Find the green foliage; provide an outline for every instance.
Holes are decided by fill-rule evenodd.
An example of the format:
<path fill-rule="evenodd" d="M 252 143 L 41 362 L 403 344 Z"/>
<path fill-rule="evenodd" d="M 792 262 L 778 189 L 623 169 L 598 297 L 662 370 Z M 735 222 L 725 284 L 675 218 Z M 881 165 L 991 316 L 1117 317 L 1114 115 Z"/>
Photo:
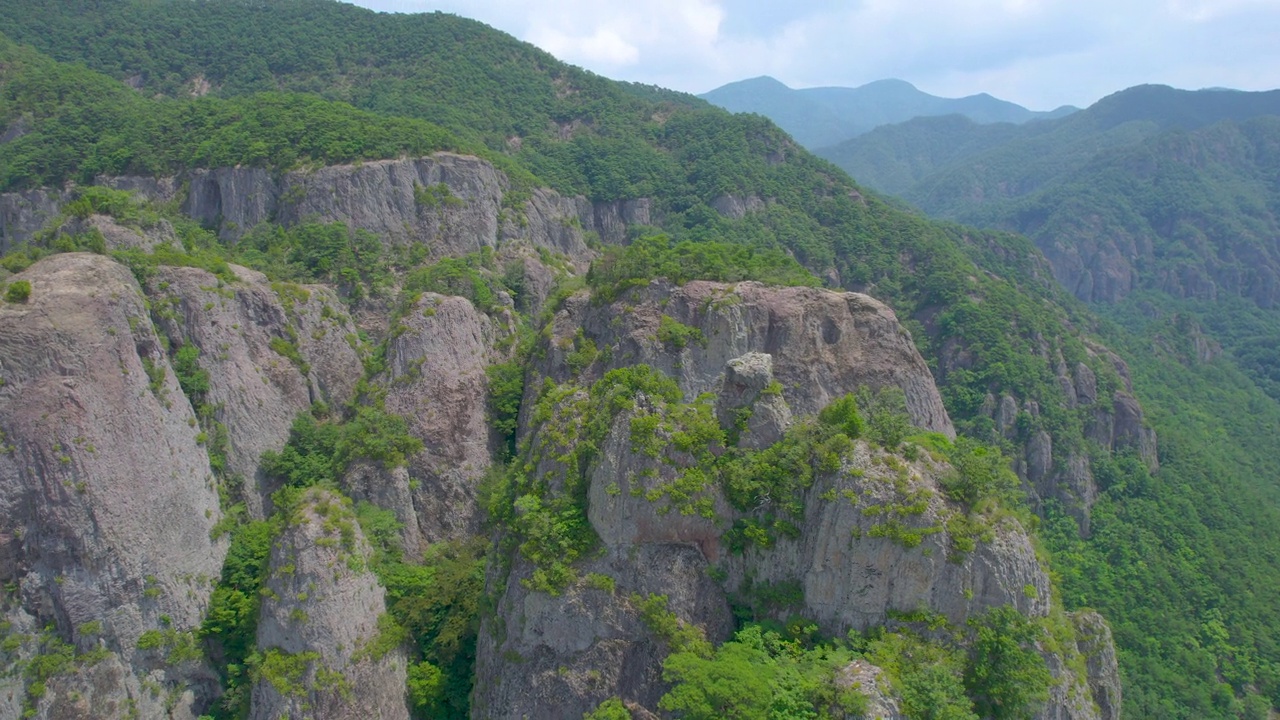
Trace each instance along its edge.
<path fill-rule="evenodd" d="M 480 311 L 492 314 L 501 308 L 498 291 L 502 289 L 500 280 L 491 272 L 492 256 L 486 252 L 459 258 L 445 258 L 433 264 L 416 269 L 405 276 L 404 291 L 410 297 L 418 293 L 429 292 L 466 298 Z"/>
<path fill-rule="evenodd" d="M 785 640 L 777 633 L 764 631 L 760 626 L 747 626 L 712 653 L 699 653 L 686 650 L 673 652 L 664 662 L 663 679 L 673 686 L 659 701 L 659 708 L 691 720 L 718 720 L 722 718 L 816 718 L 860 715 L 866 706 L 866 698 L 855 691 L 837 689 L 834 682 L 836 670 L 852 661 L 854 655 L 847 650 L 821 645 L 808 649 L 796 640 Z"/>
<path fill-rule="evenodd" d="M 819 423 L 825 426 L 832 427 L 851 439 L 856 439 L 862 436 L 865 426 L 865 422 L 859 412 L 856 397 L 852 394 L 847 394 L 837 399 L 821 410 L 818 417 Z"/>
<path fill-rule="evenodd" d="M 193 344 L 183 344 L 174 354 L 171 363 L 180 386 L 187 397 L 191 400 L 192 404 L 198 407 L 209 390 L 209 372 L 200 367 L 199 362 L 200 350 Z"/>
<path fill-rule="evenodd" d="M 421 659 L 410 664 L 408 681 L 410 699 L 420 717 L 460 719 L 469 717 L 469 698 L 474 680 L 475 647 L 483 598 L 486 543 L 477 539 L 464 542 L 443 543 L 429 548 L 420 564 L 399 560 L 398 553 L 384 554 L 373 563 L 373 569 L 386 588 L 388 613 L 410 642 L 413 656 Z M 362 526 L 370 533 L 366 510 L 362 515 Z"/>
<path fill-rule="evenodd" d="M 7 190 L 60 184 L 68 179 L 90 185 L 97 175 L 167 175 L 183 168 L 245 166 L 289 169 L 306 162 L 337 164 L 365 158 L 388 158 L 470 148 L 443 129 L 423 121 L 381 116 L 343 104 L 301 94 L 267 93 L 232 99 L 210 97 L 169 101 L 146 98 L 114 80 L 78 66 L 56 63 L 3 39 L 0 43 L 0 55 L 7 67 L 0 121 L 8 122 L 23 116 L 32 122 L 31 131 L 0 147 L 0 187 Z"/>
<path fill-rule="evenodd" d="M 594 710 L 584 715 L 582 720 L 631 720 L 632 715 L 620 699 L 615 697 L 604 701 Z"/>
<path fill-rule="evenodd" d="M 905 395 L 901 388 L 891 385 L 882 388 L 873 394 L 865 387 L 859 393 L 858 404 L 865 410 L 867 434 L 870 439 L 888 449 L 896 449 L 911 431 L 910 418 L 906 408 Z"/>
<path fill-rule="evenodd" d="M 697 328 L 685 325 L 664 314 L 660 317 L 657 340 L 668 348 L 677 351 L 682 350 L 688 346 L 695 345 L 706 348 L 707 340 L 701 331 Z"/>
<path fill-rule="evenodd" d="M 644 596 L 634 594 L 629 597 L 631 605 L 638 611 L 641 620 L 651 632 L 664 642 L 672 653 L 685 653 L 699 657 L 705 657 L 711 654 L 712 646 L 707 642 L 703 628 L 685 622 L 669 609 L 667 595 L 651 595 Z"/>
<path fill-rule="evenodd" d="M 1016 494 L 1019 488 L 1019 481 L 1009 468 L 1008 462 L 997 449 L 981 445 L 968 438 L 959 437 L 953 445 L 945 450 L 946 457 L 954 471 L 940 478 L 940 485 L 949 498 L 968 507 L 974 507 L 987 498 L 1003 498 L 1016 506 Z"/>
<path fill-rule="evenodd" d="M 967 696 L 963 679 L 968 659 L 962 649 L 936 642 L 929 642 L 910 632 L 903 631 L 894 633 L 876 632 L 866 644 L 865 656 L 871 662 L 884 670 L 896 691 L 902 696 L 904 717 L 922 720 L 978 720 L 979 716 L 974 712 L 972 700 Z"/>
<path fill-rule="evenodd" d="M 347 420 L 338 422 L 317 419 L 310 413 L 299 413 L 291 427 L 289 441 L 280 453 L 265 452 L 262 459 L 263 471 L 286 482 L 290 487 L 301 488 L 319 485 L 333 487 L 349 465 L 360 458 L 375 461 L 388 468 L 400 466 L 407 462 L 407 457 L 422 448 L 421 441 L 410 435 L 404 418 L 387 412 L 376 405 L 356 405 Z"/>
<path fill-rule="evenodd" d="M 26 303 L 30 297 L 31 293 L 31 285 L 29 281 L 25 280 L 16 280 L 7 286 L 4 297 L 6 302 L 13 303 Z"/>
<path fill-rule="evenodd" d="M 263 654 L 255 668 L 257 678 L 268 683 L 281 695 L 287 697 L 302 697 L 309 690 L 303 682 L 313 663 L 319 663 L 320 657 L 317 652 L 288 653 L 277 648 L 270 648 Z"/>
<path fill-rule="evenodd" d="M 1071 521 L 1059 507 L 1049 508 L 1042 534 L 1053 556 L 1066 608 L 1096 608 L 1112 625 L 1125 685 L 1125 715 L 1142 718 L 1236 718 L 1241 698 L 1255 692 L 1280 708 L 1280 611 L 1262 589 L 1280 584 L 1280 563 L 1261 549 L 1280 547 L 1278 495 L 1274 484 L 1262 479 L 1280 477 L 1280 454 L 1274 451 L 1275 428 L 1280 428 L 1280 405 L 1226 357 L 1205 364 L 1195 359 L 1195 327 L 1172 316 L 1152 317 L 1150 297 L 1117 307 L 1113 315 L 1127 332 L 1115 326 L 1108 331 L 1107 342 L 1127 357 L 1134 382 L 1160 443 L 1160 470 L 1153 474 L 1136 456 L 1094 457 L 1093 471 L 1102 492 L 1093 508 L 1090 538 L 1082 539 L 1069 529 Z"/>
<path fill-rule="evenodd" d="M 968 621 L 975 634 L 970 649 L 971 658 L 964 678 L 965 686 L 980 715 L 998 720 L 1011 719 L 1028 720 L 1035 715 L 1048 697 L 1048 688 L 1053 679 L 1037 647 L 1044 634 L 1042 628 L 1010 606 L 1005 606 Z"/>
<path fill-rule="evenodd" d="M 502 442 L 506 457 L 515 455 L 515 441 L 518 428 L 518 418 L 524 392 L 525 370 L 519 363 L 513 362 L 492 364 L 485 369 L 488 382 L 488 407 L 491 426 Z"/>
<path fill-rule="evenodd" d="M 260 590 L 266 574 L 272 540 L 276 533 L 276 524 L 270 521 L 256 521 L 240 525 L 233 530 L 230 544 L 219 581 L 210 598 L 209 607 L 198 634 L 204 645 L 206 654 L 221 671 L 224 693 L 210 712 L 216 720 L 238 718 L 248 711 L 252 683 L 251 660 L 255 658 L 256 634 L 260 603 Z"/>
<path fill-rule="evenodd" d="M 239 240 L 231 251 L 235 261 L 264 272 L 275 280 L 301 282 L 329 282 L 335 284 L 351 299 L 358 299 L 368 294 L 379 295 L 390 285 L 390 276 L 388 252 L 377 237 L 367 231 L 351 228 L 341 222 L 325 224 L 309 221 L 285 227 L 266 222 L 256 225 Z"/>
<path fill-rule="evenodd" d="M 444 678 L 439 668 L 427 661 L 410 664 L 407 670 L 407 684 L 410 703 L 418 717 L 441 717 L 446 697 Z"/>
<path fill-rule="evenodd" d="M 525 584 L 541 591 L 558 592 L 576 577 L 571 564 L 595 545 L 597 538 L 586 516 L 587 473 L 617 414 L 633 408 L 638 392 L 657 401 L 677 402 L 682 394 L 673 380 L 644 365 L 609 371 L 587 391 L 568 384 L 557 388 L 549 379 L 531 413 L 539 432 L 492 491 L 488 507 L 493 520 L 511 529 L 510 539 L 537 568 Z M 548 489 L 553 477 L 549 474 L 535 474 L 533 470 L 542 459 L 555 461 L 555 478 L 562 482 L 562 489 L 553 495 Z"/>
<path fill-rule="evenodd" d="M 677 242 L 664 235 L 653 235 L 640 238 L 623 248 L 609 248 L 603 257 L 593 263 L 587 278 L 597 297 L 610 302 L 631 287 L 644 285 L 654 278 L 664 278 L 677 284 L 699 279 L 732 282 L 756 280 L 770 284 L 816 286 L 819 282 L 792 258 L 778 250 L 757 250 L 742 244 L 711 241 L 693 242 L 689 241 Z M 686 341 L 692 338 L 683 333 L 678 336 Z"/>

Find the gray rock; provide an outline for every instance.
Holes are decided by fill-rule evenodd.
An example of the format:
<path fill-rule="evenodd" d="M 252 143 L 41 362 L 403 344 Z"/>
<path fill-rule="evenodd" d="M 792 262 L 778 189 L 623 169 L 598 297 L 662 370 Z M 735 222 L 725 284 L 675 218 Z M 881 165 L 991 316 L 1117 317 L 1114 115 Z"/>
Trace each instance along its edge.
<path fill-rule="evenodd" d="M 865 295 L 797 287 L 773 288 L 749 281 L 734 285 L 697 281 L 676 288 L 659 282 L 634 290 L 610 306 L 595 306 L 584 293 L 570 299 L 555 320 L 546 369 L 551 378 L 561 382 L 571 374 L 564 361 L 578 327 L 602 349 L 610 348 L 609 363 L 592 372 L 639 363 L 649 364 L 675 378 L 688 398 L 719 390 L 727 362 L 753 351 L 772 355 L 773 375 L 782 384 L 785 400 L 795 414 L 812 414 L 839 397 L 865 386 L 874 390 L 890 384 L 902 387 L 914 425 L 955 437 L 929 369 L 889 307 Z M 699 330 L 706 343 L 692 343 L 677 352 L 669 351 L 657 338 L 662 315 Z"/>
<path fill-rule="evenodd" d="M 696 548 L 675 544 L 642 544 L 586 562 L 581 571 L 616 578 L 614 589 L 598 589 L 585 580 L 556 596 L 530 591 L 522 585 L 531 570 L 526 562 L 516 559 L 509 574 L 492 573 L 489 583 L 502 594 L 495 615 L 482 621 L 477 651 L 477 685 L 473 695 L 472 717 L 490 720 L 554 720 L 579 717 L 612 696 L 644 708 L 654 708 L 667 687 L 661 680 L 661 664 L 669 649 L 643 622 L 633 596 L 667 595 L 667 608 L 684 622 L 699 625 L 710 639 L 719 642 L 728 638 L 733 628 L 732 617 L 721 589 L 708 577 L 706 561 Z"/>
<path fill-rule="evenodd" d="M 861 717 L 867 720 L 903 720 L 898 700 L 893 694 L 888 679 L 880 668 L 863 660 L 856 660 L 838 671 L 836 678 L 837 687 L 855 690 L 865 695 L 868 701 L 866 709 Z"/>
<path fill-rule="evenodd" d="M 4 254 L 30 240 L 32 236 L 58 215 L 67 194 L 56 189 L 39 189 L 9 193 L 0 193 L 0 254 Z"/>
<path fill-rule="evenodd" d="M 349 504 L 342 496 L 313 487 L 290 514 L 287 526 L 273 544 L 256 639 L 260 653 L 288 658 L 302 670 L 292 679 L 285 673 L 264 671 L 253 687 L 250 719 L 263 720 L 286 717 L 321 717 L 333 720 L 408 720 L 406 701 L 406 660 L 398 647 L 380 656 L 372 648 L 379 632 L 378 618 L 385 612 L 384 592 L 367 565 L 370 551 Z"/>
<path fill-rule="evenodd" d="M 392 505 L 402 523 L 417 526 L 406 531 L 406 547 L 412 552 L 419 543 L 470 537 L 479 531 L 479 510 L 476 504 L 476 485 L 491 465 L 491 441 L 487 413 L 488 382 L 485 370 L 494 356 L 493 344 L 497 334 L 492 321 L 463 298 L 426 293 L 400 321 L 400 328 L 390 342 L 387 353 L 387 374 L 380 380 L 387 388 L 386 409 L 408 419 L 410 433 L 422 440 L 426 448 L 410 458 L 407 475 L 388 484 L 397 489 L 403 481 L 413 500 L 412 506 Z"/>
<path fill-rule="evenodd" d="M 1089 689 L 1098 708 L 1100 720 L 1117 720 L 1121 717 L 1122 691 L 1115 648 L 1113 643 L 1111 630 L 1104 619 L 1094 611 L 1083 611 L 1072 614 L 1072 620 L 1076 628 L 1078 648 L 1087 660 Z"/>
<path fill-rule="evenodd" d="M 764 208 L 766 203 L 757 196 L 753 195 L 741 196 L 729 194 L 716 197 L 710 206 L 722 215 L 734 220 L 740 219 L 751 213 Z"/>
<path fill-rule="evenodd" d="M 349 400 L 363 371 L 359 357 L 347 339 L 356 332 L 339 298 L 325 286 L 273 285 L 260 273 L 233 265 L 240 282 L 227 283 L 200 268 L 160 267 L 147 288 L 161 325 L 175 348 L 191 342 L 200 350 L 200 366 L 210 374 L 206 404 L 217 409 L 213 416 L 226 427 L 228 440 L 226 473 L 243 478 L 246 489 L 244 498 L 252 517 L 265 517 L 265 501 L 273 490 L 260 471 L 260 459 L 264 451 L 279 451 L 284 445 L 294 418 L 318 400 L 337 405 Z M 271 345 L 291 344 L 307 364 L 306 372 Z"/>
<path fill-rule="evenodd" d="M 76 253 L 51 256 L 19 274 L 33 285 L 28 303 L 0 305 L 0 376 L 0 426 L 7 452 L 0 453 L 0 536 L 5 573 L 0 581 L 18 584 L 16 614 L 27 614 L 43 625 L 54 624 L 61 639 L 91 648 L 86 623 L 101 623 L 96 633 L 113 659 L 82 671 L 64 687 L 93 687 L 101 702 L 123 702 L 149 670 L 147 654 L 136 650 L 141 633 L 162 628 L 162 619 L 175 631 L 189 631 L 202 621 L 210 587 L 220 571 L 227 540 L 211 540 L 211 530 L 222 515 L 207 453 L 198 443 L 193 412 L 177 384 L 131 272 L 103 256 Z M 47 702 L 63 702 L 56 693 Z"/>
<path fill-rule="evenodd" d="M 280 199 L 280 189 L 269 173 L 264 169 L 235 167 L 192 171 L 189 180 L 189 189 L 183 209 L 186 214 L 206 225 L 219 227 L 222 240 L 234 241 L 259 223 L 273 219 Z"/>

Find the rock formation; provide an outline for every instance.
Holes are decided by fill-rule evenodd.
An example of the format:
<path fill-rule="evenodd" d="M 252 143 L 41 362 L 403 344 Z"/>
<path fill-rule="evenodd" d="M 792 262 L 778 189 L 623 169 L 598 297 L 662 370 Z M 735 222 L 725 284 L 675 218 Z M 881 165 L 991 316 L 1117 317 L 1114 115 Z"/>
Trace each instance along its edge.
<path fill-rule="evenodd" d="M 202 622 L 210 584 L 219 574 L 227 542 L 211 533 L 221 514 L 215 481 L 191 405 L 184 397 L 147 311 L 140 287 L 127 269 L 97 254 L 62 254 L 45 259 L 17 276 L 32 283 L 28 302 L 0 304 L 0 375 L 0 430 L 4 437 L 0 463 L 0 581 L 16 589 L 6 604 L 5 616 L 23 637 L 21 657 L 52 652 L 59 642 L 70 642 L 80 653 L 103 650 L 46 682 L 39 717 L 125 716 L 127 707 L 150 708 L 148 716 L 158 717 L 165 700 L 142 691 L 144 683 L 175 690 L 174 704 L 188 707 L 192 698 L 181 689 L 192 676 L 192 668 L 157 663 L 153 653 L 138 649 L 144 632 L 186 634 Z M 43 627 L 52 633 L 49 643 L 34 636 Z"/>
<path fill-rule="evenodd" d="M 385 612 L 384 591 L 368 567 L 370 551 L 347 499 L 315 487 L 307 492 L 288 516 L 286 528 L 273 544 L 257 637 L 258 650 L 263 656 L 259 679 L 254 686 L 250 719 L 272 720 L 276 718 L 313 717 L 337 720 L 409 720 L 405 699 L 405 659 L 398 647 L 379 648 L 379 617 Z"/>

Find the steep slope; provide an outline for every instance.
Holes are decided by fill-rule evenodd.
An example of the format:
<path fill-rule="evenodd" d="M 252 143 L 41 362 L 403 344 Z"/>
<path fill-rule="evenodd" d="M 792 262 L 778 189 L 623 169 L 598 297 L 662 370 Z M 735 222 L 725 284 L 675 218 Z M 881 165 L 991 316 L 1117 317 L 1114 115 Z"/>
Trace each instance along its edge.
<path fill-rule="evenodd" d="M 927 371 L 886 307 L 863 295 L 692 282 L 679 289 L 660 282 L 630 291 L 608 306 L 594 303 L 586 293 L 569 299 L 557 315 L 527 392 L 522 456 L 505 481 L 497 544 L 510 558 L 491 569 L 490 583 L 502 600 L 480 631 L 478 674 L 495 680 L 477 687 L 477 717 L 560 717 L 581 714 L 614 696 L 630 707 L 669 708 L 672 655 L 682 652 L 681 632 L 724 643 L 732 629 L 730 607 L 758 620 L 802 617 L 831 637 L 926 616 L 957 629 L 993 609 L 1011 606 L 1032 619 L 1051 615 L 1050 586 L 1020 523 L 1012 516 L 971 511 L 942 488 L 955 473 L 941 457 L 915 448 L 916 460 L 902 460 L 893 449 L 899 440 L 858 441 L 815 424 L 812 413 L 858 385 L 890 382 L 906 395 L 914 423 L 949 433 Z M 1054 677 L 1036 717 L 1100 718 L 1085 675 L 1066 668 L 1079 651 L 1072 644 L 1045 651 Z M 590 341 L 600 352 L 585 366 L 568 349 Z M 693 341 L 684 344 L 662 339 L 678 324 Z M 752 463 L 784 464 L 776 478 Z M 675 381 L 650 368 L 671 368 Z"/>
<path fill-rule="evenodd" d="M 1065 107 L 1049 112 L 1034 112 L 1015 104 L 982 94 L 956 99 L 943 98 L 924 93 L 905 81 L 890 79 L 873 82 L 856 88 L 824 87 L 792 89 L 769 76 L 730 83 L 701 95 L 702 99 L 732 112 L 747 112 L 760 114 L 770 118 L 805 147 L 813 150 L 839 144 L 884 125 L 899 123 L 918 117 L 958 115 L 980 124 L 1001 123 L 1023 123 L 1037 119 L 1050 119 L 1070 114 L 1076 108 Z"/>
<path fill-rule="evenodd" d="M 164 693 L 172 693 L 175 709 L 189 717 L 199 714 L 187 685 L 200 687 L 210 680 L 191 637 L 206 611 L 208 582 L 218 575 L 228 544 L 211 532 L 222 515 L 215 480 L 194 411 L 184 395 L 149 317 L 140 287 L 126 268 L 98 255 L 65 254 L 34 266 L 14 280 L 31 283 L 28 301 L 0 305 L 0 353 L 5 381 L 0 390 L 0 432 L 4 433 L 5 451 L 0 457 L 1 578 L 8 589 L 4 603 L 5 665 L 16 673 L 6 675 L 7 716 L 16 717 L 27 708 L 40 717 L 89 717 L 96 713 L 125 715 L 129 706 L 156 717 L 164 710 Z"/>

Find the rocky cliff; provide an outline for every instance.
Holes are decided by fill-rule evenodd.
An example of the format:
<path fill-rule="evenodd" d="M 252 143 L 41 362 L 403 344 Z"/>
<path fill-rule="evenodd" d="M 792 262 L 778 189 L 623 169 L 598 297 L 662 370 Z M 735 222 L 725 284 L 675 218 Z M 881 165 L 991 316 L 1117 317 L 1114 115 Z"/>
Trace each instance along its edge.
<path fill-rule="evenodd" d="M 408 418 L 411 433 L 424 442 L 424 449 L 410 458 L 407 466 L 388 471 L 365 463 L 351 470 L 345 482 L 353 496 L 395 510 L 405 528 L 403 536 L 406 549 L 415 554 L 427 543 L 468 538 L 480 532 L 480 513 L 476 498 L 476 485 L 492 463 L 493 445 L 487 417 L 488 383 L 485 368 L 498 357 L 494 345 L 500 333 L 511 332 L 477 310 L 464 298 L 425 293 L 401 320 L 387 350 L 387 372 L 378 378 L 386 389 L 386 409 Z"/>
<path fill-rule="evenodd" d="M 634 364 L 647 364 L 675 378 L 687 397 L 718 390 L 727 362 L 751 352 L 769 353 L 774 378 L 783 385 L 792 412 L 813 414 L 839 396 L 865 386 L 875 389 L 894 384 L 903 390 L 913 425 L 954 437 L 954 430 L 928 368 L 890 308 L 866 295 L 801 288 L 768 288 L 752 281 L 733 285 L 696 281 L 677 288 L 660 281 L 609 306 L 600 306 L 584 293 L 573 297 L 555 318 L 546 369 L 547 376 L 559 381 L 572 375 L 566 359 L 576 348 L 578 332 L 603 352 L 594 373 Z"/>
<path fill-rule="evenodd" d="M 512 358 L 519 321 L 507 296 L 483 313 L 465 299 L 431 293 L 353 305 L 325 286 L 276 283 L 247 268 L 138 267 L 138 276 L 104 256 L 70 253 L 45 258 L 11 280 L 30 279 L 31 299 L 0 305 L 0 580 L 16 589 L 5 602 L 5 662 L 18 670 L 0 685 L 0 718 L 34 710 L 38 717 L 195 717 L 220 694 L 218 673 L 201 658 L 196 634 L 228 547 L 218 519 L 239 502 L 250 517 L 280 522 L 263 583 L 251 716 L 406 717 L 404 652 L 378 644 L 387 603 L 348 497 L 394 512 L 406 558 L 420 558 L 431 544 L 483 533 L 480 482 L 493 474 L 498 441 L 490 427 L 488 366 Z M 750 508 L 720 485 L 688 473 L 730 450 L 761 453 L 802 436 L 830 403 L 859 390 L 899 389 L 912 425 L 951 440 L 956 434 L 928 366 L 890 308 L 866 295 L 758 284 L 654 281 L 605 303 L 583 290 L 562 302 L 538 341 L 527 372 L 519 435 L 525 456 L 515 466 L 579 506 L 595 545 L 573 561 L 568 584 L 548 593 L 540 566 L 516 549 L 516 528 L 499 526 L 487 581 L 495 603 L 478 637 L 474 718 L 577 717 L 616 695 L 643 717 L 669 688 L 661 672 L 672 641 L 654 628 L 655 607 L 720 643 L 730 637 L 744 602 L 766 619 L 800 614 L 834 637 L 926 612 L 953 626 L 1007 604 L 1033 619 L 1051 616 L 1051 587 L 1024 527 L 1010 515 L 973 513 L 942 490 L 955 471 L 943 456 L 912 444 L 895 451 L 861 439 L 839 448 L 786 496 L 764 496 Z M 625 241 L 628 227 L 651 222 L 646 200 L 595 204 L 537 189 L 514 211 L 506 177 L 475 157 L 436 156 L 273 175 L 248 168 L 196 171 L 180 179 L 101 179 L 156 199 L 175 200 L 232 241 L 258 222 L 338 221 L 374 232 L 393 245 L 425 244 L 434 258 L 496 247 L 503 262 L 523 264 L 529 309 L 541 306 L 559 274 L 582 272 L 594 255 L 587 240 Z M 335 419 L 355 396 L 397 417 L 421 446 L 399 467 L 357 457 L 326 490 L 310 489 L 296 505 L 273 505 L 281 481 L 262 472 L 262 453 L 280 451 L 298 414 L 326 405 Z M 1043 648 L 1056 680 L 1042 718 L 1114 718 L 1120 705 L 1114 655 L 1104 623 L 1082 617 L 1079 646 Z M 1133 446 L 1154 459 L 1154 439 L 1144 427 L 1122 361 L 1093 347 L 1089 362 L 1058 372 L 1069 401 L 1090 410 L 1089 436 L 1104 448 Z M 682 401 L 639 392 L 582 447 L 537 408 L 552 385 L 567 393 L 557 412 L 568 414 L 611 372 L 643 365 L 672 380 Z M 131 227 L 98 215 L 68 220 L 50 193 L 0 199 L 8 242 L 56 217 L 64 234 L 99 232 L 107 249 L 148 249 L 176 242 L 172 226 Z M 1086 456 L 1061 461 L 1047 436 L 1029 438 L 1017 468 L 1038 492 L 1091 499 Z M 873 702 L 891 717 L 900 702 L 867 664 L 845 668 L 843 683 L 876 685 Z M 993 396 L 988 413 L 1000 434 L 1018 439 L 1018 416 L 1037 408 Z M 676 438 L 694 414 L 718 429 L 700 450 Z M 661 448 L 637 446 L 636 422 L 653 424 Z M 362 330 L 386 342 L 372 358 Z M 789 599 L 766 607 L 757 600 L 772 590 Z M 1122 380 L 1109 384 L 1095 375 L 1105 365 Z M 51 667 L 31 660 L 66 656 Z"/>
<path fill-rule="evenodd" d="M 175 349 L 190 345 L 198 351 L 199 367 L 208 374 L 208 387 L 197 400 L 209 415 L 206 422 L 225 432 L 225 471 L 243 490 L 236 498 L 245 502 L 253 518 L 267 515 L 264 504 L 274 489 L 260 471 L 262 452 L 278 450 L 285 444 L 293 418 L 316 403 L 342 404 L 350 399 L 363 370 L 353 342 L 356 332 L 341 300 L 327 287 L 269 283 L 263 274 L 233 265 L 236 280 L 230 283 L 199 268 L 161 267 L 147 283 L 154 316 Z"/>
<path fill-rule="evenodd" d="M 322 489 L 311 489 L 289 513 L 286 527 L 273 544 L 256 641 L 263 658 L 249 716 L 255 720 L 303 717 L 350 719 L 409 720 L 405 699 L 405 659 L 398 647 L 379 647 L 380 618 L 385 612 L 384 591 L 368 567 L 370 550 L 347 499 Z"/>
<path fill-rule="evenodd" d="M 28 302 L 0 304 L 0 355 L 4 382 L 0 389 L 0 430 L 5 438 L 0 460 L 0 579 L 12 590 L 4 604 L 17 652 L 6 660 L 27 662 L 27 679 L 39 684 L 44 698 L 27 682 L 27 703 L 42 717 L 126 716 L 130 708 L 158 718 L 170 692 L 176 717 L 193 717 L 187 684 L 208 681 L 208 673 L 166 656 L 193 641 L 188 633 L 202 621 L 210 584 L 219 574 L 227 543 L 210 532 L 221 516 L 216 483 L 193 409 L 182 392 L 148 312 L 142 290 L 126 268 L 98 255 L 64 254 L 40 262 L 18 276 L 32 284 Z M 33 678 L 30 661 L 44 657 L 51 672 Z"/>
<path fill-rule="evenodd" d="M 637 439 L 636 419 L 655 418 L 654 428 L 674 423 L 673 441 L 689 412 L 640 394 L 633 409 L 615 417 L 587 473 L 586 514 L 600 547 L 578 565 L 577 579 L 557 593 L 540 590 L 536 564 L 517 551 L 489 577 L 499 605 L 481 629 L 477 673 L 492 680 L 476 687 L 473 715 L 478 718 L 545 718 L 577 716 L 611 697 L 652 711 L 664 691 L 660 665 L 670 647 L 649 616 L 655 598 L 683 624 L 700 628 L 713 642 L 725 641 L 732 628 L 730 602 L 751 604 L 754 594 L 787 587 L 788 600 L 772 610 L 781 621 L 796 612 L 832 635 L 879 626 L 911 613 L 935 613 L 956 626 L 985 610 L 1010 605 L 1031 618 L 1050 614 L 1050 583 L 1024 529 L 1012 518 L 986 518 L 978 542 L 967 546 L 954 520 L 965 511 L 946 498 L 939 485 L 953 469 L 927 452 L 910 459 L 861 441 L 849 446 L 802 491 L 792 530 L 754 542 L 735 534 L 744 523 L 767 526 L 777 509 L 738 510 L 715 484 L 689 485 L 698 450 L 672 445 L 658 451 Z M 583 295 L 570 299 L 554 322 L 541 372 L 562 387 L 589 384 L 610 368 L 642 362 L 671 373 L 688 400 L 707 392 L 721 418 L 743 417 L 734 408 L 753 409 L 737 440 L 741 447 L 766 448 L 835 398 L 864 384 L 893 383 L 904 389 L 914 423 L 944 433 L 952 431 L 927 369 L 890 310 L 863 295 L 695 282 L 678 289 L 655 282 L 605 306 Z M 552 478 L 548 492 L 574 492 L 559 449 L 579 411 L 538 410 L 525 412 L 526 473 Z M 1056 681 L 1042 718 L 1107 718 L 1089 688 L 1092 678 L 1077 674 L 1067 660 L 1080 652 L 1070 646 L 1049 657 Z M 582 408 L 581 392 L 564 396 L 565 408 Z M 583 349 L 589 340 L 598 354 L 584 367 Z M 896 700 L 880 697 L 880 707 L 894 709 Z"/>

